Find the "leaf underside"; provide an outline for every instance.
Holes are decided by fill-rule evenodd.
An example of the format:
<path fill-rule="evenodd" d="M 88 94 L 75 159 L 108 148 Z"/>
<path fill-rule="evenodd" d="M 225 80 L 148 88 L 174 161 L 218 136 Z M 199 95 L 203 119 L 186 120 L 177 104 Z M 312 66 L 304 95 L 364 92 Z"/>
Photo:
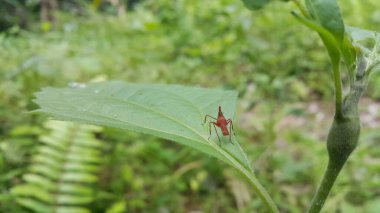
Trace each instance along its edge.
<path fill-rule="evenodd" d="M 209 141 L 209 125 L 203 123 L 206 113 L 216 118 L 218 106 L 222 107 L 226 119 L 233 118 L 237 99 L 237 93 L 233 91 L 226 91 L 215 89 L 208 89 L 173 85 L 132 84 L 119 81 L 111 81 L 91 84 L 74 88 L 46 88 L 35 94 L 35 101 L 41 108 L 35 111 L 46 113 L 57 119 L 93 124 L 141 132 L 177 142 L 191 147 L 213 156 L 241 170 L 251 171 L 250 164 L 245 154 L 233 136 L 233 145 L 229 141 L 229 137 L 222 135 L 220 131 L 218 133 L 221 139 L 221 146 L 218 145 L 218 139 L 212 126 L 212 136 Z"/>

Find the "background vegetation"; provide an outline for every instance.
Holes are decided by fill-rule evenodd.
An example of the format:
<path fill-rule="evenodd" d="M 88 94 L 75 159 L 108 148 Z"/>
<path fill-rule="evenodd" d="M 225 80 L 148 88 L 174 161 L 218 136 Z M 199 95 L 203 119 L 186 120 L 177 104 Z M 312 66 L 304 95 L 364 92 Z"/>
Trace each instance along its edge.
<path fill-rule="evenodd" d="M 1 6 L 0 61 L 0 212 L 31 212 L 15 201 L 20 195 L 15 189 L 26 182 L 25 174 L 33 173 L 34 157 L 44 145 L 47 137 L 55 131 L 56 123 L 46 122 L 48 117 L 26 113 L 36 108 L 32 101 L 34 93 L 42 87 L 75 85 L 80 82 L 120 79 L 131 82 L 168 83 L 239 90 L 240 99 L 235 126 L 239 140 L 247 152 L 258 177 L 268 189 L 283 212 L 302 212 L 307 206 L 322 175 L 327 158 L 324 141 L 331 121 L 327 119 L 332 115 L 332 91 L 327 54 L 316 35 L 296 23 L 289 13 L 293 4 L 273 4 L 271 9 L 254 13 L 248 11 L 239 0 L 211 0 L 206 2 L 197 0 L 148 0 L 137 2 L 133 7 L 122 1 L 59 1 L 52 17 L 40 17 L 42 9 L 36 1 L 11 1 L 1 0 Z M 93 133 L 102 145 L 97 147 L 103 157 L 94 173 L 97 180 L 90 184 L 92 198 L 82 206 L 94 212 L 262 212 L 263 206 L 242 179 L 221 162 L 192 150 L 161 139 L 135 133 L 105 128 Z M 376 76 L 370 81 L 370 87 L 362 101 L 363 129 L 359 147 L 352 156 L 334 188 L 325 208 L 326 212 L 376 212 L 380 207 L 380 152 L 378 148 L 379 137 L 380 77 Z M 348 0 L 340 1 L 345 21 L 350 25 L 377 30 L 380 25 L 380 3 L 376 0 Z"/>

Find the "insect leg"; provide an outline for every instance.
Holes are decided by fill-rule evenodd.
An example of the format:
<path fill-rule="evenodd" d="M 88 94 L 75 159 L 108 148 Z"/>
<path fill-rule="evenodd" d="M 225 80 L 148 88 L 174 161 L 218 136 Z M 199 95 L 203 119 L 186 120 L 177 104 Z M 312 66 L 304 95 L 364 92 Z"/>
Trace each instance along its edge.
<path fill-rule="evenodd" d="M 232 126 L 232 131 L 235 136 L 234 128 L 233 127 L 233 123 L 231 119 L 228 119 L 227 122 L 227 124 L 230 123 L 230 131 L 231 133 L 231 128 Z"/>
<path fill-rule="evenodd" d="M 231 143 L 234 144 L 232 141 L 232 137 L 231 139 L 232 135 L 232 132 L 235 136 L 235 133 L 233 127 L 233 123 L 231 119 L 228 119 L 227 122 L 227 124 L 230 124 L 230 128 L 228 129 L 230 129 L 230 133 L 229 138 Z"/>
<path fill-rule="evenodd" d="M 217 127 L 216 129 L 217 123 L 213 122 L 210 122 L 210 124 L 213 124 L 215 131 L 216 134 L 218 138 L 219 144 L 220 147 L 221 145 L 221 143 L 219 135 L 217 131 Z"/>
<path fill-rule="evenodd" d="M 209 117 L 215 120 L 217 120 L 217 119 L 209 115 L 206 115 L 204 119 L 204 123 L 203 124 L 207 123 L 206 122 L 207 117 Z"/>
<path fill-rule="evenodd" d="M 211 123 L 213 122 L 209 122 L 209 134 L 208 141 L 210 139 L 211 135 Z"/>

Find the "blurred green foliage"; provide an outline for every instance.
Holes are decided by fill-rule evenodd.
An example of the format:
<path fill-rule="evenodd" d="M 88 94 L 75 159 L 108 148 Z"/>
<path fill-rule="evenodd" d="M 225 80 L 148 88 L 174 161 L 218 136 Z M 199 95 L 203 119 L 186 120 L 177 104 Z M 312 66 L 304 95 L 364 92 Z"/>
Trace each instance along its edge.
<path fill-rule="evenodd" d="M 102 159 L 100 155 L 101 151 L 102 143 L 96 140 L 93 133 L 101 130 L 101 128 L 96 126 L 82 125 L 66 122 L 50 120 L 43 125 L 50 130 L 49 134 L 42 135 L 39 139 L 42 143 L 33 154 L 31 165 L 28 168 L 28 172 L 21 176 L 26 183 L 17 185 L 12 188 L 11 193 L 16 199 L 17 203 L 34 211 L 43 213 L 58 212 L 69 212 L 86 213 L 90 212 L 86 205 L 90 204 L 94 199 L 94 189 L 90 186 L 98 180 L 97 172 Z"/>
<path fill-rule="evenodd" d="M 145 0 L 123 15 L 96 11 L 86 3 L 81 4 L 84 13 L 77 15 L 67 11 L 56 11 L 56 29 L 45 28 L 38 21 L 30 23 L 32 31 L 26 31 L 13 22 L 0 36 L 0 212 L 22 212 L 27 210 L 16 204 L 14 196 L 10 192 L 10 188 L 19 184 L 38 145 L 38 138 L 47 131 L 40 125 L 47 117 L 25 113 L 36 108 L 32 101 L 32 93 L 45 86 L 65 86 L 70 82 L 83 82 L 110 79 L 120 79 L 132 82 L 154 82 L 238 89 L 241 98 L 238 116 L 241 120 L 237 126 L 237 136 L 246 150 L 259 178 L 284 212 L 303 212 L 311 198 L 314 188 L 319 182 L 327 158 L 323 144 L 332 113 L 325 102 L 332 99 L 332 84 L 327 55 L 316 35 L 298 24 L 289 13 L 294 8 L 292 4 L 276 3 L 269 5 L 270 9 L 253 13 L 245 9 L 241 1 L 233 0 L 204 1 L 186 0 Z M 262 206 L 258 199 L 237 175 L 220 162 L 184 147 L 148 136 L 111 129 L 105 129 L 96 137 L 104 143 L 104 160 L 95 189 L 95 200 L 90 207 L 93 212 L 187 212 L 194 210 L 209 212 L 261 212 Z M 326 210 L 348 212 L 376 212 L 380 201 L 379 193 L 380 179 L 379 152 L 376 145 L 380 135 L 376 129 L 364 129 L 358 149 L 353 155 L 332 193 L 331 199 L 326 203 Z M 346 24 L 377 30 L 380 25 L 380 3 L 376 0 L 341 0 L 341 5 Z M 374 75 L 366 96 L 375 100 L 380 97 L 380 78 Z M 310 113 L 307 107 L 319 105 L 318 113 Z M 318 116 L 321 111 L 322 121 Z"/>

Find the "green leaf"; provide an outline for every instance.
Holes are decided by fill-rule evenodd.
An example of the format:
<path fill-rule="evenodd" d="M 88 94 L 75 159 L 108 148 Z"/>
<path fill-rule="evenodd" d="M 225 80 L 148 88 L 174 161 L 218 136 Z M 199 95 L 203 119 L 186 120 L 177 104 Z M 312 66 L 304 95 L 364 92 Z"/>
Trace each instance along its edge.
<path fill-rule="evenodd" d="M 337 42 L 332 33 L 323 27 L 310 20 L 300 16 L 294 12 L 292 12 L 292 14 L 298 21 L 306 26 L 311 29 L 317 32 L 321 38 L 326 48 L 333 63 L 338 60 L 339 63 L 340 55 L 339 48 L 340 46 Z"/>
<path fill-rule="evenodd" d="M 87 204 L 93 201 L 93 196 L 77 195 L 60 194 L 55 196 L 55 202 L 59 205 L 76 205 Z"/>
<path fill-rule="evenodd" d="M 45 204 L 39 201 L 34 200 L 29 198 L 17 198 L 17 202 L 24 206 L 29 208 L 35 211 L 35 212 L 44 213 L 49 213 L 54 212 L 54 209 L 48 205 Z"/>
<path fill-rule="evenodd" d="M 50 156 L 48 157 L 54 158 L 59 160 L 63 160 L 65 156 L 64 157 L 64 153 L 51 147 L 45 146 L 43 147 L 42 147 L 38 150 L 40 154 Z"/>
<path fill-rule="evenodd" d="M 81 153 L 77 152 L 72 152 L 66 156 L 67 160 L 70 161 L 74 162 L 91 163 L 99 163 L 101 162 L 101 158 L 99 156 L 93 155 L 95 156 L 87 155 L 77 155 Z"/>
<path fill-rule="evenodd" d="M 85 208 L 78 207 L 66 206 L 59 206 L 54 208 L 55 212 L 56 213 L 91 213 L 91 211 Z"/>
<path fill-rule="evenodd" d="M 46 203 L 52 203 L 53 201 L 53 197 L 45 190 L 41 189 L 41 187 L 35 185 L 29 184 L 23 184 L 25 185 L 20 185 L 12 188 L 12 193 L 16 195 L 20 195 L 33 197 L 42 201 Z"/>
<path fill-rule="evenodd" d="M 188 146 L 215 157 L 234 167 L 246 178 L 271 212 L 278 212 L 276 206 L 268 194 L 255 177 L 245 153 L 233 136 L 233 144 L 229 142 L 229 136 L 224 136 L 218 131 L 221 141 L 220 146 L 215 131 L 211 129 L 212 135 L 209 140 L 209 126 L 203 122 L 206 114 L 217 117 L 218 106 L 222 107 L 225 117 L 233 120 L 237 98 L 237 93 L 233 91 L 226 91 L 215 89 L 192 88 L 174 85 L 131 84 L 118 81 L 112 81 L 85 85 L 79 83 L 77 87 L 65 88 L 46 88 L 35 94 L 35 101 L 41 108 L 35 111 L 46 113 L 58 119 L 94 124 L 134 131 L 153 135 Z M 66 173 L 60 177 L 65 181 L 80 181 L 90 182 L 95 181 L 96 177 L 89 175 Z M 98 158 L 93 158 L 89 155 L 80 160 L 75 152 L 75 158 L 69 154 L 65 157 L 71 162 L 92 161 L 98 162 Z M 60 155 L 52 151 L 41 149 L 48 155 L 60 159 Z"/>
<path fill-rule="evenodd" d="M 73 171 L 80 171 L 91 172 L 95 172 L 99 170 L 99 167 L 95 165 L 89 164 L 84 164 L 80 162 L 67 162 L 63 167 L 63 169 Z"/>
<path fill-rule="evenodd" d="M 377 32 L 363 29 L 354 27 L 347 26 L 347 33 L 351 39 L 353 44 L 356 48 L 360 49 L 360 52 L 364 54 L 364 56 L 366 59 L 367 67 L 367 71 L 370 73 L 374 73 L 380 70 L 380 34 Z"/>
<path fill-rule="evenodd" d="M 51 120 L 45 123 L 45 127 L 52 130 L 49 134 L 40 136 L 42 143 L 37 152 L 32 159 L 32 163 L 28 169 L 29 173 L 25 174 L 23 178 L 26 183 L 18 185 L 12 188 L 12 194 L 16 197 L 16 201 L 21 205 L 27 208 L 35 210 L 35 212 L 69 212 L 75 213 L 90 212 L 84 207 L 94 200 L 94 193 L 91 186 L 98 178 L 95 172 L 99 170 L 99 165 L 102 145 L 101 142 L 95 139 L 94 133 L 102 129 L 99 127 L 84 125 L 79 125 L 74 123 Z"/>
<path fill-rule="evenodd" d="M 57 142 L 56 138 L 51 136 L 43 136 L 39 139 L 43 142 L 48 145 L 58 149 L 64 150 L 66 148 L 66 144 L 61 142 L 62 143 Z"/>
<path fill-rule="evenodd" d="M 109 207 L 106 211 L 106 213 L 118 213 L 125 212 L 126 210 L 126 202 L 123 200 L 116 202 L 111 205 L 111 207 Z"/>
<path fill-rule="evenodd" d="M 80 182 L 89 183 L 96 182 L 98 177 L 95 175 L 87 173 L 81 172 L 74 172 L 76 173 L 70 172 L 65 172 L 60 178 L 60 180 L 64 181 L 75 182 Z"/>
<path fill-rule="evenodd" d="M 346 31 L 347 33 L 355 43 L 369 39 L 370 40 L 375 40 L 376 38 L 377 32 L 363 29 L 355 27 L 350 26 L 346 26 Z"/>
<path fill-rule="evenodd" d="M 26 182 L 37 185 L 41 187 L 45 188 L 49 190 L 51 190 L 55 189 L 55 185 L 54 184 L 51 180 L 40 175 L 34 174 L 26 174 L 22 176 L 24 177 L 23 178 Z"/>
<path fill-rule="evenodd" d="M 250 164 L 241 148 L 234 139 L 234 144 L 229 143 L 229 139 L 219 132 L 222 142 L 221 147 L 217 143 L 217 138 L 212 128 L 212 138 L 208 140 L 209 134 L 208 125 L 202 125 L 205 115 L 209 114 L 216 117 L 218 106 L 222 106 L 224 114 L 227 118 L 233 118 L 238 93 L 231 91 L 226 91 L 213 89 L 193 88 L 174 85 L 157 85 L 131 84 L 114 81 L 87 85 L 85 88 L 66 88 L 60 89 L 46 88 L 36 94 L 35 102 L 42 107 L 38 111 L 47 113 L 58 119 L 69 120 L 125 129 L 150 134 L 170 140 L 192 147 L 215 157 L 235 167 L 242 167 L 251 171 Z"/>
<path fill-rule="evenodd" d="M 29 169 L 31 172 L 41 174 L 45 177 L 47 177 L 53 180 L 57 180 L 58 179 L 60 174 L 58 169 L 54 168 L 41 164 L 33 164 Z"/>
<path fill-rule="evenodd" d="M 268 4 L 272 0 L 241 0 L 245 3 L 244 4 L 248 9 L 253 10 L 257 10 L 262 8 Z"/>
<path fill-rule="evenodd" d="M 343 41 L 340 46 L 341 54 L 344 60 L 344 62 L 349 73 L 350 85 L 352 85 L 354 84 L 355 74 L 356 69 L 355 68 L 355 64 L 356 60 L 357 50 L 354 46 L 351 40 L 346 37 L 343 40 Z"/>
<path fill-rule="evenodd" d="M 345 30 L 343 20 L 341 16 L 339 7 L 336 1 L 337 0 L 306 0 L 306 5 L 309 12 L 313 19 L 322 26 L 334 35 L 339 42 L 343 39 Z"/>
<path fill-rule="evenodd" d="M 89 196 L 93 194 L 93 192 L 92 188 L 89 188 L 89 187 L 77 184 L 69 183 L 62 183 L 58 186 L 57 191 L 60 193 L 76 194 L 79 195 L 85 195 Z"/>

